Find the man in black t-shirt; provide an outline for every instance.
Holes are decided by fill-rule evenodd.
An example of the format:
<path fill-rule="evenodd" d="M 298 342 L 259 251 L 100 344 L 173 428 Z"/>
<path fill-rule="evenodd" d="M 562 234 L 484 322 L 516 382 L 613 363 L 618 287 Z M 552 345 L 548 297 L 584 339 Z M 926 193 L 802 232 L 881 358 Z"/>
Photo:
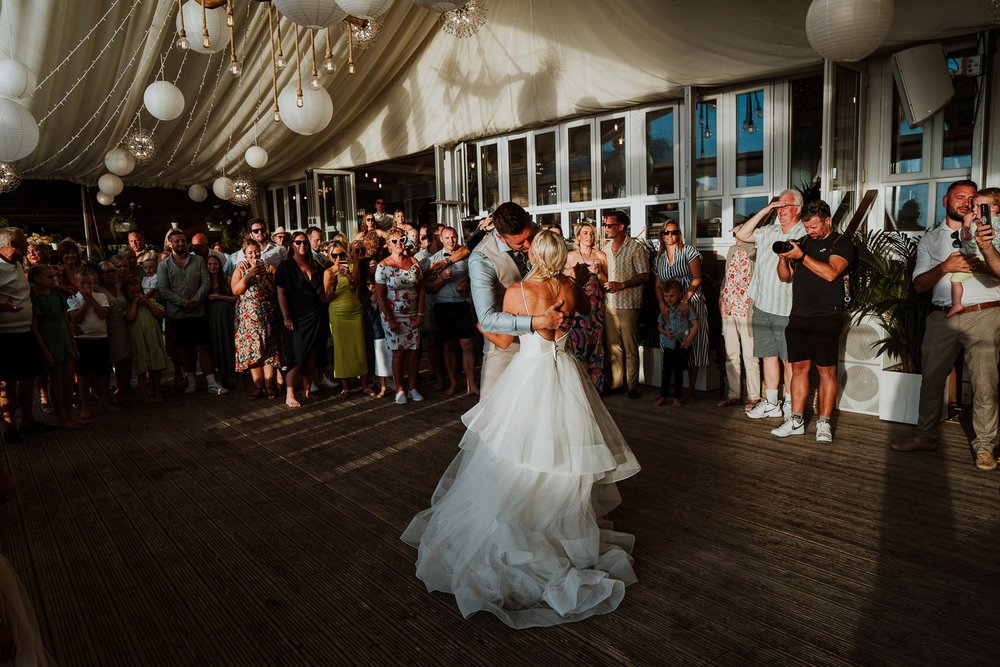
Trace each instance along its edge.
<path fill-rule="evenodd" d="M 782 282 L 792 282 L 793 303 L 785 333 L 789 358 L 792 368 L 792 417 L 779 427 L 772 430 L 772 434 L 779 437 L 805 433 L 803 414 L 809 387 L 809 369 L 815 363 L 819 376 L 819 414 L 816 424 L 816 441 L 825 444 L 832 442 L 832 429 L 830 423 L 838 389 L 837 368 L 839 339 L 843 325 L 844 295 L 843 275 L 854 258 L 854 248 L 849 238 L 832 232 L 830 206 L 821 200 L 804 206 L 800 216 L 808 236 L 791 243 L 792 249 L 779 255 L 778 274 Z"/>

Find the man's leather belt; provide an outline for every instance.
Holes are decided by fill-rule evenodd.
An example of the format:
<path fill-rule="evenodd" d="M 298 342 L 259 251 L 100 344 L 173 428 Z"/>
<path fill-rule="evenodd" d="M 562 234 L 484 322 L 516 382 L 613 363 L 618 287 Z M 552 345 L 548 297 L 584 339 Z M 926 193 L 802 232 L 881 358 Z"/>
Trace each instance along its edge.
<path fill-rule="evenodd" d="M 964 306 L 962 311 L 956 314 L 970 313 L 992 308 L 1000 307 L 1000 301 L 993 301 Z M 952 308 L 949 306 L 934 306 L 935 309 L 940 311 L 947 312 Z"/>

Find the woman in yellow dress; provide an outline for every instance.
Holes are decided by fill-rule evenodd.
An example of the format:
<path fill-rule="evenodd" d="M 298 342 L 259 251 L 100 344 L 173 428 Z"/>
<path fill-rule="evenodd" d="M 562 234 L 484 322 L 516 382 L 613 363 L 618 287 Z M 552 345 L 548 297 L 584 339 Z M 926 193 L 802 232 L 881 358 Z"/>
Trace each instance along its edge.
<path fill-rule="evenodd" d="M 350 261 L 347 245 L 339 240 L 329 243 L 327 253 L 331 265 L 324 271 L 324 290 L 326 299 L 329 303 L 329 320 L 333 343 L 333 375 L 343 386 L 340 397 L 345 398 L 350 394 L 350 378 L 361 377 L 361 388 L 368 388 L 368 370 L 362 307 L 359 298 L 359 267 Z"/>

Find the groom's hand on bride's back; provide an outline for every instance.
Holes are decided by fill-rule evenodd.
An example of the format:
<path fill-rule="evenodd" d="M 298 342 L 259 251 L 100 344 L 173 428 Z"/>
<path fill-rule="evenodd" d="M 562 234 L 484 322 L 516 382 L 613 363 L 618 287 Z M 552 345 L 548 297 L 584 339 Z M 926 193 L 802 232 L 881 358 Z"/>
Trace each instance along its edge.
<path fill-rule="evenodd" d="M 533 331 L 558 329 L 562 327 L 566 318 L 566 314 L 561 310 L 565 303 L 562 299 L 549 306 L 541 315 L 532 316 L 531 327 Z"/>

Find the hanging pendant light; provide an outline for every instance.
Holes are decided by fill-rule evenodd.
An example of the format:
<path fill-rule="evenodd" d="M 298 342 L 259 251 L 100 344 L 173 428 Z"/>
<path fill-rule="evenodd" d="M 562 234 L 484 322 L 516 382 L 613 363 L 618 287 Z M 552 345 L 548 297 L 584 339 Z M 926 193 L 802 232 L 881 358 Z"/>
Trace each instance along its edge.
<path fill-rule="evenodd" d="M 806 20 L 806 35 L 810 44 L 823 58 L 837 62 L 855 62 L 865 58 L 881 45 L 892 24 L 894 13 L 894 4 L 892 0 L 813 0 L 808 10 Z"/>

